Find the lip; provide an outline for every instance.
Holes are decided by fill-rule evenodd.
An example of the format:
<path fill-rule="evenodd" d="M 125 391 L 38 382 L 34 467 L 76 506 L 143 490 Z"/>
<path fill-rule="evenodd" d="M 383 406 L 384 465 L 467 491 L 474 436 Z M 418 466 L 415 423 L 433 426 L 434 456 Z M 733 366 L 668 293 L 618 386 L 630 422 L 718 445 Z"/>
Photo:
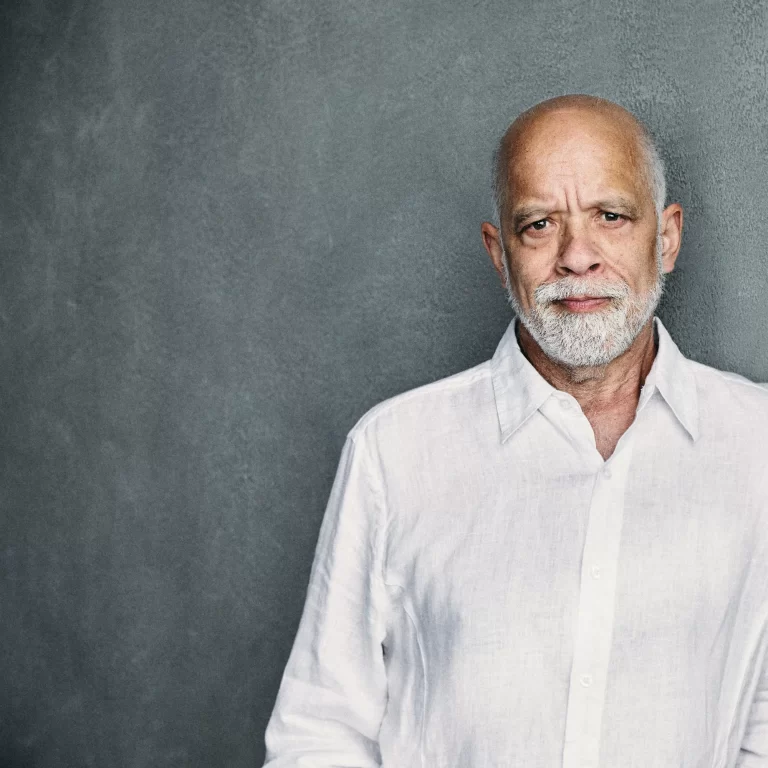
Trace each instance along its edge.
<path fill-rule="evenodd" d="M 560 300 L 557 302 L 570 311 L 575 312 L 589 312 L 603 307 L 609 303 L 610 299 L 605 297 L 576 296 Z"/>

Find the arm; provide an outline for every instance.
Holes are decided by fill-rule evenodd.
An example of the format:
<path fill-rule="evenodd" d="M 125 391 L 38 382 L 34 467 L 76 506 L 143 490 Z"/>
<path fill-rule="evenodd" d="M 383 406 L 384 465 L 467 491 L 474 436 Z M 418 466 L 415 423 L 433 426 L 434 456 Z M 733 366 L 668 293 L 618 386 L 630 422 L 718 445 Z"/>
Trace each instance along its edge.
<path fill-rule="evenodd" d="M 302 617 L 265 736 L 267 749 L 265 768 L 323 768 L 342 766 L 369 768 L 381 766 L 377 735 L 387 702 L 386 677 L 382 649 L 385 633 L 384 610 L 386 595 L 380 573 L 380 495 L 370 485 L 363 448 L 351 435 L 345 444 L 319 536 Z"/>
<path fill-rule="evenodd" d="M 765 654 L 763 670 L 755 692 L 744 737 L 736 764 L 736 768 L 768 768 L 768 653 Z"/>

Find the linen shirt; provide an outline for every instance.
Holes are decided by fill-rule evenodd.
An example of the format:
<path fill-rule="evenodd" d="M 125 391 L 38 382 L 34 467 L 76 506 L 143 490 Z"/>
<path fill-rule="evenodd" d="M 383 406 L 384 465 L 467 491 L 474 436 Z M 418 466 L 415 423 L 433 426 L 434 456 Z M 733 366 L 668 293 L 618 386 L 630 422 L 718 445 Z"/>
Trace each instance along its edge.
<path fill-rule="evenodd" d="M 301 767 L 484 768 L 516 765 L 527 768 L 766 768 L 768 759 L 768 393 L 756 384 L 686 359 L 657 319 L 658 352 L 640 395 L 635 419 L 606 462 L 597 451 L 592 428 L 574 397 L 549 385 L 520 352 L 512 322 L 490 362 L 386 401 L 367 413 L 349 433 L 319 536 L 304 611 L 266 734 L 268 768 Z"/>

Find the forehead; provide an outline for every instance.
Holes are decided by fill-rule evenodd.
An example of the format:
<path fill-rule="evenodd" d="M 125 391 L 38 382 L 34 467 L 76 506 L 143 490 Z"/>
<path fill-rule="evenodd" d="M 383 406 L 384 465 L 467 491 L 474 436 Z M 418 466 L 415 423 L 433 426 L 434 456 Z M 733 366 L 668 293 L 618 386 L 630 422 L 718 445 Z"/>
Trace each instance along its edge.
<path fill-rule="evenodd" d="M 508 190 L 510 202 L 514 205 L 528 198 L 544 199 L 559 195 L 567 189 L 573 189 L 580 195 L 603 195 L 609 191 L 636 198 L 639 203 L 651 198 L 638 130 L 621 116 L 585 113 L 571 110 L 557 110 L 539 117 L 522 127 L 517 134 L 512 136 L 508 156 Z"/>

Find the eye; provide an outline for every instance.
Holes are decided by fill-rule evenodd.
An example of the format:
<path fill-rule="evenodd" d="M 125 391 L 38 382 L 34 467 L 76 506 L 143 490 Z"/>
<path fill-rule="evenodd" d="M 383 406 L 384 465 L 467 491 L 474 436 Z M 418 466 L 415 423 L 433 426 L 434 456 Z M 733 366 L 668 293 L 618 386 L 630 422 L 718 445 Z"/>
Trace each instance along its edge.
<path fill-rule="evenodd" d="M 605 221 L 609 223 L 613 223 L 621 221 L 624 217 L 617 213 L 609 211 L 602 211 L 601 214 L 604 218 Z"/>
<path fill-rule="evenodd" d="M 548 223 L 548 219 L 542 219 L 533 222 L 525 226 L 522 231 L 530 231 L 541 232 L 547 227 Z"/>

